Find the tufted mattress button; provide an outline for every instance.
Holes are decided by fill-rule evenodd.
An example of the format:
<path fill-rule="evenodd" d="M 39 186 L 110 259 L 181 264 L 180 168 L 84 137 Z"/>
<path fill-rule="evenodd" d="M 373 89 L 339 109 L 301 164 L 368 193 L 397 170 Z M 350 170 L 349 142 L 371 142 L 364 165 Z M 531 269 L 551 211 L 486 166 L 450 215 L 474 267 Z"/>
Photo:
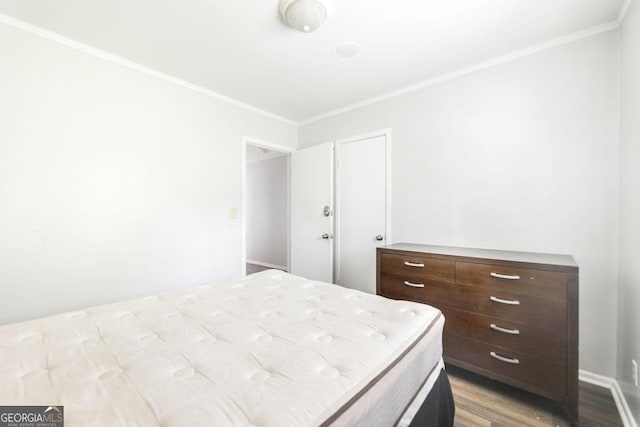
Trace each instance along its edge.
<path fill-rule="evenodd" d="M 84 345 L 94 342 L 95 342 L 99 340 L 99 338 L 95 336 L 91 337 L 87 337 L 79 341 L 79 344 Z"/>
<path fill-rule="evenodd" d="M 371 336 L 369 337 L 377 341 L 382 341 L 386 340 L 386 336 L 384 334 L 376 332 L 374 332 L 368 336 Z"/>
<path fill-rule="evenodd" d="M 138 340 L 141 341 L 149 341 L 158 338 L 158 337 L 156 334 L 152 333 L 153 334 L 149 334 L 138 337 Z"/>
<path fill-rule="evenodd" d="M 254 381 L 259 382 L 263 382 L 270 378 L 271 377 L 271 373 L 267 371 L 259 371 L 251 376 L 251 380 Z"/>
<path fill-rule="evenodd" d="M 105 371 L 104 371 L 97 376 L 98 380 L 103 381 L 113 378 L 122 374 L 122 369 L 118 368 L 112 368 L 114 369 L 109 369 Z"/>
<path fill-rule="evenodd" d="M 318 340 L 319 341 L 323 343 L 329 343 L 333 341 L 333 337 L 330 335 L 323 335 L 319 337 Z"/>
<path fill-rule="evenodd" d="M 200 343 L 208 344 L 217 342 L 219 340 L 214 336 L 206 336 L 201 338 L 197 341 Z"/>
<path fill-rule="evenodd" d="M 336 369 L 330 366 L 326 366 L 328 367 L 323 368 L 320 372 L 321 375 L 329 378 L 337 378 L 340 376 L 340 372 Z"/>
<path fill-rule="evenodd" d="M 185 379 L 190 377 L 194 375 L 195 374 L 195 370 L 193 367 L 189 366 L 187 367 L 181 368 L 173 372 L 173 377 L 177 379 Z"/>
<path fill-rule="evenodd" d="M 269 334 L 263 334 L 258 337 L 257 340 L 260 343 L 267 343 L 272 341 L 273 339 L 273 337 Z"/>

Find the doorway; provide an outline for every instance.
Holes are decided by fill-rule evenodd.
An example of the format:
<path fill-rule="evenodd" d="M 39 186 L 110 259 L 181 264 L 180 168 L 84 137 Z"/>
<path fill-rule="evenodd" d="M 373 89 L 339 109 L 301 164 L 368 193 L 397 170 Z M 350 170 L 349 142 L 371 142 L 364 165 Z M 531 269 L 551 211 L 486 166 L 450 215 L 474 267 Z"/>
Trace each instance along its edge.
<path fill-rule="evenodd" d="M 279 269 L 288 272 L 289 260 L 289 154 L 291 149 L 271 143 L 245 138 L 243 142 L 243 205 L 242 238 L 243 242 L 242 271 L 243 275 L 250 274 L 269 269 Z"/>
<path fill-rule="evenodd" d="M 312 279 L 331 282 L 370 293 L 375 293 L 376 248 L 391 242 L 390 218 L 391 130 L 383 130 L 342 140 L 320 144 L 291 153 L 291 273 Z"/>

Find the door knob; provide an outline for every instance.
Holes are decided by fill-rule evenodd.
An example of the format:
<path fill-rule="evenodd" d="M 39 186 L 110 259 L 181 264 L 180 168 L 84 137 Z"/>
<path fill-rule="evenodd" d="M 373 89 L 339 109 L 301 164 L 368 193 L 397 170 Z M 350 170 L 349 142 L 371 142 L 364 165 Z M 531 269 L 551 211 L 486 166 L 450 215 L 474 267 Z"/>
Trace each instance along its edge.
<path fill-rule="evenodd" d="M 333 235 L 331 234 L 325 233 L 321 236 L 323 240 L 324 239 L 329 239 L 333 238 Z"/>
<path fill-rule="evenodd" d="M 383 235 L 377 235 L 376 238 L 377 241 L 381 241 L 385 239 L 384 238 Z"/>

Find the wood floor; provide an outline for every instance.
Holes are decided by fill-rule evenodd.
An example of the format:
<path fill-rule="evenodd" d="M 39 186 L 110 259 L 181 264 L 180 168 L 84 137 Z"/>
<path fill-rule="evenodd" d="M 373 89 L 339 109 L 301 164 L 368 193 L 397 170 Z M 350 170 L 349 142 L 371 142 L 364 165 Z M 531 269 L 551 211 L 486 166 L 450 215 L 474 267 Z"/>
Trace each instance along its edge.
<path fill-rule="evenodd" d="M 520 390 L 451 366 L 446 367 L 453 390 L 456 407 L 455 427 L 483 426 L 554 426 L 563 427 L 568 425 L 560 407 L 553 402 Z M 612 396 L 610 390 L 581 382 L 579 388 L 579 423 L 581 427 L 601 426 L 606 427 L 614 427 L 623 425 Z"/>
<path fill-rule="evenodd" d="M 270 269 L 272 268 L 249 263 L 246 263 L 246 273 L 247 275 L 255 273 L 266 270 Z"/>

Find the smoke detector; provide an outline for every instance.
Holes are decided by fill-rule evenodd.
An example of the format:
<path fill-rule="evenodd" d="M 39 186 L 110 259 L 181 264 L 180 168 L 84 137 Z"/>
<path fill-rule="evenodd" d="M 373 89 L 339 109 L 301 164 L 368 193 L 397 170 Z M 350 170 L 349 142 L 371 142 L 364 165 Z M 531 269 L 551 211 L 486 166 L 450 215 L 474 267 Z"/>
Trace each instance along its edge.
<path fill-rule="evenodd" d="M 359 54 L 361 50 L 361 46 L 358 43 L 349 41 L 351 42 L 343 42 L 338 45 L 334 50 L 334 54 L 338 59 L 343 60 L 351 60 L 356 58 Z"/>

